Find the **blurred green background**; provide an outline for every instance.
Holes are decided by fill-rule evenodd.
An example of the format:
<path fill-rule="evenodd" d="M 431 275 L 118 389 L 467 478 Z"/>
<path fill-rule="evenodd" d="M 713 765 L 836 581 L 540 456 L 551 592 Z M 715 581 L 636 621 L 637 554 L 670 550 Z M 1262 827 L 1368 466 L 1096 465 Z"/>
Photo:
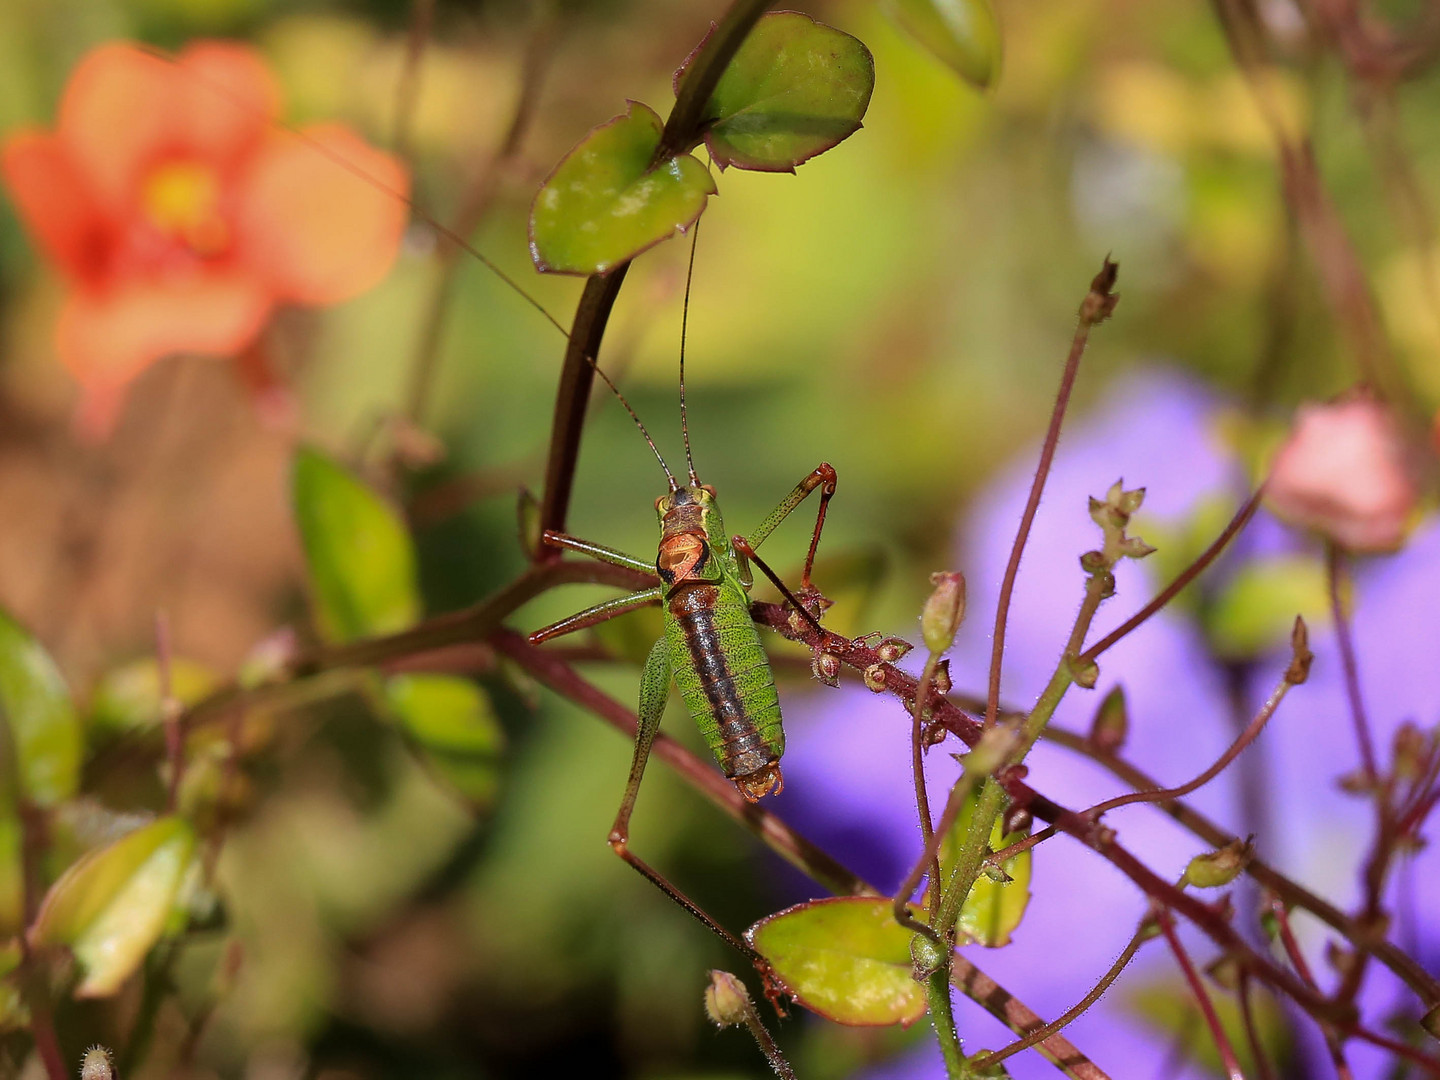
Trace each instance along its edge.
<path fill-rule="evenodd" d="M 841 632 L 908 630 L 933 570 L 964 563 L 951 537 L 969 496 L 1043 429 L 1081 296 L 1107 252 L 1121 264 L 1119 315 L 1096 336 L 1076 398 L 1083 413 L 1121 372 L 1152 363 L 1190 370 L 1271 421 L 1354 382 L 1354 369 L 1280 193 L 1274 149 L 1207 5 L 1188 0 L 1003 1 L 1004 67 L 988 94 L 964 86 L 861 0 L 795 5 L 863 39 L 876 56 L 876 89 L 863 131 L 791 176 L 725 172 L 701 228 L 689 320 L 689 416 L 698 472 L 719 490 L 731 529 L 748 530 L 821 459 L 840 473 L 818 574 Z M 189 1068 L 195 1076 L 511 1077 L 552 1065 L 592 1076 L 759 1076 L 760 1062 L 744 1039 L 707 1028 L 698 1006 L 706 967 L 736 963 L 605 848 L 631 749 L 621 738 L 539 689 L 493 682 L 510 747 L 495 806 L 477 820 L 418 766 L 357 694 L 279 716 L 250 817 L 230 834 L 221 869 L 244 959 Z M 112 441 L 80 446 L 68 426 L 75 390 L 54 361 L 51 332 L 59 291 L 10 212 L 0 212 L 0 601 L 46 641 L 82 698 L 106 670 L 152 652 L 154 611 L 168 611 L 177 652 L 225 675 L 274 627 L 306 618 L 285 470 L 299 435 L 393 483 L 383 463 L 440 275 L 435 233 L 417 222 L 396 270 L 378 290 L 335 310 L 285 313 L 269 341 L 298 397 L 289 420 L 257 411 L 231 365 L 194 358 L 165 361 L 142 376 Z M 416 73 L 413 111 L 400 106 L 411 4 L 264 0 L 0 0 L 0 131 L 50 121 L 69 69 L 90 45 L 121 36 L 172 49 L 203 35 L 247 38 L 275 64 L 294 123 L 341 117 L 387 147 L 406 129 L 420 206 L 446 222 L 499 141 L 516 97 L 532 4 L 438 1 Z M 439 379 L 422 423 L 445 453 L 397 486 L 414 512 L 430 611 L 472 604 L 523 567 L 515 536 L 515 489 L 539 489 L 563 339 L 483 267 L 465 260 L 443 328 Z M 581 283 L 534 274 L 524 227 L 533 190 L 571 145 L 634 98 L 666 111 L 672 73 L 722 6 L 693 0 L 576 0 L 556 6 L 558 31 L 533 123 L 475 243 L 566 323 Z M 1312 131 L 1321 167 L 1373 286 L 1391 340 L 1426 415 L 1440 402 L 1440 324 L 1426 272 L 1434 253 L 1381 160 L 1337 63 L 1298 47 L 1275 80 L 1292 121 Z M 757 893 L 757 851 L 747 838 L 659 768 L 648 774 L 633 829 L 635 848 L 732 925 L 746 925 L 780 899 Z M 687 244 L 671 241 L 636 262 L 600 355 L 672 461 L 681 456 L 675 378 Z M 598 396 L 582 452 L 570 529 L 642 556 L 652 550 L 662 477 L 622 409 Z M 1398 95 L 1398 140 L 1427 199 L 1440 175 L 1440 87 L 1432 73 Z M 146 1076 L 166 1075 L 181 1053 L 187 1013 L 208 993 L 224 937 L 177 965 L 178 1004 L 163 1013 Z M 803 1075 L 840 1076 L 904 1037 L 793 1026 Z M 75 1013 L 61 1037 L 115 1042 L 136 1009 L 135 994 Z M 605 591 L 571 588 L 532 604 L 514 622 L 527 630 L 590 604 Z M 644 648 L 658 625 L 641 614 L 609 631 L 620 649 Z M 636 668 L 609 664 L 594 678 L 624 702 L 635 696 Z M 809 529 L 792 523 L 772 543 L 780 566 L 799 562 Z M 1299 41 L 1299 14 L 1280 2 L 1273 17 Z M 696 737 L 677 710 L 666 728 L 693 747 Z M 781 695 L 806 693 L 805 670 L 794 666 Z"/>

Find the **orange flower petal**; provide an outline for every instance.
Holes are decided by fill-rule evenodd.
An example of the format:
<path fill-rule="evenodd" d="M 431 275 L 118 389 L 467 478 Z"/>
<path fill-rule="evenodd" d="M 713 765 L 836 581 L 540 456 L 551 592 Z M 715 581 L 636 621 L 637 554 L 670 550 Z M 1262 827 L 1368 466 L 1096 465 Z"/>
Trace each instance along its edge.
<path fill-rule="evenodd" d="M 138 280 L 98 295 L 78 290 L 70 296 L 62 309 L 56 334 L 60 359 L 87 388 L 98 391 L 121 387 L 152 363 L 170 354 L 189 353 L 229 356 L 244 348 L 261 330 L 272 306 L 269 295 L 256 283 L 240 276 L 214 274 L 171 281 Z"/>
<path fill-rule="evenodd" d="M 319 125 L 305 130 L 302 138 L 275 135 L 258 155 L 244 181 L 237 221 L 237 247 L 240 258 L 273 287 L 277 298 L 308 304 L 332 303 L 351 298 L 380 282 L 394 263 L 408 218 L 409 175 L 397 158 L 373 148 L 341 125 Z"/>
<path fill-rule="evenodd" d="M 106 225 L 89 187 L 60 140 L 47 132 L 23 131 L 9 137 L 0 153 L 0 172 L 26 226 L 46 255 L 72 277 L 83 280 L 92 271 Z"/>
<path fill-rule="evenodd" d="M 254 146 L 278 113 L 279 91 L 261 57 L 245 45 L 203 41 L 188 48 L 174 63 L 122 42 L 103 45 L 89 52 L 72 73 L 60 105 L 58 128 L 83 172 L 90 177 L 105 205 L 121 213 L 133 204 L 140 175 L 161 155 L 194 155 L 226 168 Z"/>

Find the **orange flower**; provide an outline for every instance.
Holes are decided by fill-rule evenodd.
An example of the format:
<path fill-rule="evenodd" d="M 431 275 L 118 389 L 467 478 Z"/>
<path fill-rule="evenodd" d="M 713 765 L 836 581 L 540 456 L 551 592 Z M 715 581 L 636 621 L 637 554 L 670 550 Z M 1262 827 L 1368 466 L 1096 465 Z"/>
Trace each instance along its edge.
<path fill-rule="evenodd" d="M 70 283 L 56 330 L 58 356 L 84 387 L 92 420 L 114 415 L 128 382 L 156 360 L 176 352 L 234 356 L 254 341 L 278 303 L 329 304 L 352 297 L 380 282 L 395 259 L 408 214 L 402 200 L 355 175 L 365 173 L 391 192 L 408 193 L 408 175 L 400 163 L 338 124 L 311 126 L 300 139 L 277 129 L 280 92 L 263 59 L 246 45 L 211 41 L 192 44 L 173 63 L 121 42 L 99 46 L 82 59 L 65 87 L 55 131 L 26 130 L 10 135 L 0 152 L 0 173 L 32 236 Z"/>

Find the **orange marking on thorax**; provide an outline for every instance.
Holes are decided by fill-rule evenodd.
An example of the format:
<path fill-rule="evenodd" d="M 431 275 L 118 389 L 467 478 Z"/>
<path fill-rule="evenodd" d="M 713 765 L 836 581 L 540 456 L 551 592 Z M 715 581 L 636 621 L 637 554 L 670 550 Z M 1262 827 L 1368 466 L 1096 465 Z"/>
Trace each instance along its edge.
<path fill-rule="evenodd" d="M 669 581 L 683 581 L 689 577 L 704 557 L 706 546 L 702 538 L 693 534 L 683 533 L 665 538 L 660 543 L 657 561 L 657 569 L 664 575 L 669 575 Z"/>

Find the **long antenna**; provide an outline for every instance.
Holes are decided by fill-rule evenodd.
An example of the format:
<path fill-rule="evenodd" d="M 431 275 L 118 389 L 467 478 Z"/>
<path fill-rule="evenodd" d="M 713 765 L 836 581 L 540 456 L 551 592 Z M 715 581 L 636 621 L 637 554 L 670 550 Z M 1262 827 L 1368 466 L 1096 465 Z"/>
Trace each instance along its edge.
<path fill-rule="evenodd" d="M 257 118 L 298 140 L 348 173 L 379 191 L 399 200 L 408 206 L 415 216 L 424 222 L 439 235 L 475 258 L 540 314 L 568 339 L 569 333 L 563 324 L 513 278 L 463 237 L 428 214 L 412 195 L 391 186 L 316 139 L 297 126 L 282 119 L 263 115 L 261 111 L 241 100 L 235 92 L 224 84 L 201 73 L 181 66 L 174 56 L 158 48 L 138 43 L 135 48 L 148 56 L 181 69 L 189 78 L 222 96 L 236 109 L 252 117 Z"/>
<path fill-rule="evenodd" d="M 671 492 L 678 491 L 678 484 L 640 418 L 623 394 L 607 374 L 598 365 L 594 358 L 588 355 L 585 358 L 597 375 L 601 378 L 622 404 L 638 428 L 666 474 Z M 693 468 L 691 474 L 693 479 Z"/>
<path fill-rule="evenodd" d="M 685 351 L 688 323 L 688 311 L 700 222 L 698 218 L 692 227 L 691 244 L 682 312 L 682 330 L 679 354 L 679 378 L 680 412 L 682 431 L 688 471 L 691 484 L 696 486 L 700 483 L 694 467 L 688 430 L 684 373 L 685 365 Z"/>

